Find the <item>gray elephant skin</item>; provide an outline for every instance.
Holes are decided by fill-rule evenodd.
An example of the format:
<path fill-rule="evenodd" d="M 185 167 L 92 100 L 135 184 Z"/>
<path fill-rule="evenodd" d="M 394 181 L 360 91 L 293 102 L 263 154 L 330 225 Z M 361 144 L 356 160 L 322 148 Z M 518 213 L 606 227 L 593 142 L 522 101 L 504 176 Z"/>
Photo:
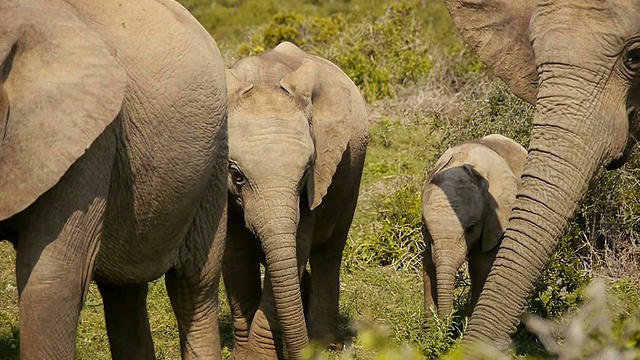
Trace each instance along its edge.
<path fill-rule="evenodd" d="M 194 18 L 179 4 L 170 0 L 108 1 L 58 0 L 3 0 L 0 7 L 0 231 L 17 249 L 16 273 L 19 298 L 20 355 L 22 359 L 74 359 L 78 318 L 92 278 L 96 280 L 103 299 L 107 331 L 113 358 L 149 359 L 155 357 L 146 308 L 147 282 L 166 275 L 166 285 L 178 323 L 183 358 L 220 358 L 217 294 L 226 228 L 228 153 L 226 115 L 226 86 L 223 61 L 215 43 Z"/>
<path fill-rule="evenodd" d="M 640 53 L 640 2 L 628 0 L 598 1 L 591 0 L 543 1 L 526 0 L 520 1 L 486 0 L 475 1 L 446 0 L 447 6 L 456 26 L 465 40 L 497 75 L 507 82 L 513 92 L 536 107 L 528 154 L 512 215 L 499 251 L 475 310 L 470 320 L 463 342 L 465 348 L 479 342 L 503 350 L 509 345 L 509 334 L 514 332 L 536 280 L 559 242 L 585 193 L 591 180 L 605 168 L 614 170 L 625 162 L 638 137 L 638 121 Z"/>
<path fill-rule="evenodd" d="M 523 147 L 511 139 L 498 134 L 491 134 L 480 139 L 469 141 L 448 149 L 438 160 L 425 181 L 422 200 L 422 230 L 425 241 L 425 250 L 423 256 L 424 295 L 425 313 L 428 320 L 433 311 L 432 307 L 437 308 L 438 317 L 444 318 L 452 313 L 456 272 L 467 258 L 471 283 L 471 294 L 470 309 L 474 308 L 495 257 L 515 199 L 515 195 L 527 152 Z"/>
<path fill-rule="evenodd" d="M 342 253 L 355 209 L 368 139 L 368 131 L 365 104 L 357 87 L 338 67 L 326 60 L 306 53 L 291 43 L 285 42 L 261 55 L 244 58 L 227 71 L 229 114 L 230 168 L 228 183 L 229 195 L 229 234 L 223 268 L 223 277 L 234 319 L 235 346 L 232 355 L 234 359 L 298 358 L 310 339 L 326 344 L 339 344 L 338 321 L 339 276 Z M 308 293 L 301 294 L 301 280 L 308 261 L 310 265 L 311 276 L 304 276 Z M 260 263 L 265 264 L 265 280 L 261 286 Z M 309 299 L 303 311 L 303 296 Z"/>

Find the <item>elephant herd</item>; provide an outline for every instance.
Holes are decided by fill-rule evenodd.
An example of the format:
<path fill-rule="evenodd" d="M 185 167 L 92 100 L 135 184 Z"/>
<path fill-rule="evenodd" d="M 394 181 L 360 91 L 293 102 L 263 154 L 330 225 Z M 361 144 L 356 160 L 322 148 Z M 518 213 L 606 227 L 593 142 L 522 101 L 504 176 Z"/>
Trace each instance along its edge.
<path fill-rule="evenodd" d="M 101 1 L 79 0 L 1 0 L 0 5 L 0 240 L 11 240 L 17 252 L 16 277 L 19 296 L 20 355 L 22 359 L 74 359 L 79 315 L 92 280 L 102 296 L 111 354 L 114 359 L 155 359 L 146 305 L 148 282 L 163 277 L 177 322 L 182 359 L 221 358 L 218 287 L 222 274 L 233 317 L 235 359 L 299 358 L 310 341 L 341 346 L 338 325 L 339 277 L 342 252 L 355 210 L 368 140 L 366 108 L 358 88 L 337 66 L 285 42 L 262 55 L 246 57 L 227 70 L 215 42 L 187 10 L 173 0 Z M 463 350 L 479 344 L 505 350 L 534 285 L 593 178 L 603 170 L 623 166 L 637 141 L 640 98 L 640 3 L 633 0 L 568 0 L 562 1 L 446 0 L 446 5 L 464 40 L 514 93 L 537 107 L 528 151 L 503 135 L 493 134 L 452 147 L 441 156 L 428 175 L 423 192 L 424 278 L 426 308 L 436 306 L 440 316 L 450 313 L 455 270 L 469 258 L 473 312 L 462 344 Z"/>

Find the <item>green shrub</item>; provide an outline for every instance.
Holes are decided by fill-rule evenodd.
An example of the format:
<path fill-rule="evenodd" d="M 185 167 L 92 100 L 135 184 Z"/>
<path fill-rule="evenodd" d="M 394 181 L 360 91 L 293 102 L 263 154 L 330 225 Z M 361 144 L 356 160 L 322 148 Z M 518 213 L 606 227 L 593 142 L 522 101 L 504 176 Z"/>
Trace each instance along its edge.
<path fill-rule="evenodd" d="M 434 123 L 444 134 L 443 152 L 448 146 L 454 146 L 468 140 L 479 138 L 494 133 L 501 134 L 512 139 L 527 148 L 533 123 L 534 108 L 513 94 L 504 83 L 499 83 L 490 90 L 486 99 L 469 105 L 475 107 L 474 111 L 460 119 L 436 118 Z"/>
<path fill-rule="evenodd" d="M 596 359 L 604 358 L 611 359 L 637 359 L 640 355 L 639 332 L 640 309 L 637 302 L 640 298 L 640 286 L 625 279 L 612 284 L 600 278 L 592 282 L 585 290 L 585 301 L 576 309 L 567 314 L 560 320 L 547 320 L 536 317 L 527 317 L 525 321 L 527 325 L 538 337 L 554 358 L 571 359 L 591 358 Z"/>
<path fill-rule="evenodd" d="M 235 49 L 234 54 L 237 57 L 242 57 L 259 54 L 273 48 L 282 42 L 287 41 L 291 42 L 303 48 L 308 45 L 312 44 L 316 47 L 324 45 L 335 39 L 345 26 L 345 21 L 343 16 L 338 14 L 327 17 L 321 17 L 309 16 L 289 11 L 287 12 L 280 12 L 274 15 L 269 23 L 260 31 L 253 34 L 247 42 L 243 42 Z"/>
<path fill-rule="evenodd" d="M 416 17 L 417 1 L 404 1 L 385 6 L 383 12 L 379 11 L 355 22 L 353 16 L 335 14 L 328 17 L 309 16 L 292 12 L 281 12 L 272 17 L 270 23 L 251 36 L 248 41 L 240 44 L 234 51 L 234 56 L 239 57 L 261 53 L 274 47 L 282 41 L 290 41 L 309 52 L 332 61 L 346 73 L 360 88 L 368 101 L 394 96 L 396 87 L 415 82 L 426 76 L 432 68 L 432 62 L 426 45 L 421 36 L 421 23 Z"/>
<path fill-rule="evenodd" d="M 370 223 L 371 229 L 361 234 L 356 244 L 351 244 L 347 249 L 346 255 L 348 264 L 353 265 L 406 267 L 416 269 L 420 268 L 420 255 L 424 248 L 423 238 L 421 232 L 421 195 L 422 187 L 419 181 L 411 179 L 394 187 L 393 191 L 387 195 L 381 195 L 372 201 L 372 206 L 377 212 L 375 219 Z"/>
<path fill-rule="evenodd" d="M 367 19 L 357 26 L 347 29 L 345 36 L 336 46 L 335 56 L 332 60 L 340 67 L 362 88 L 366 99 L 370 101 L 383 98 L 395 96 L 395 87 L 415 82 L 426 76 L 433 67 L 428 48 L 422 36 L 421 24 L 415 15 L 417 8 L 417 2 L 403 1 L 389 5 L 383 15 Z"/>

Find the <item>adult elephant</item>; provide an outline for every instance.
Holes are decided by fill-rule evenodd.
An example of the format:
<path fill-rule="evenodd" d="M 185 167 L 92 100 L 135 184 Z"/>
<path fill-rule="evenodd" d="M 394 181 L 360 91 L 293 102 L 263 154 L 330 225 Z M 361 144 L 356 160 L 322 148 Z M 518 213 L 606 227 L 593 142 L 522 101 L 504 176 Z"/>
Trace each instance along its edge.
<path fill-rule="evenodd" d="M 155 358 L 146 309 L 147 282 L 166 274 L 166 285 L 178 323 L 183 358 L 220 357 L 217 293 L 226 225 L 226 182 L 228 158 L 226 114 L 226 88 L 223 61 L 215 43 L 193 17 L 177 3 L 169 0 L 109 1 L 57 0 L 5 0 L 0 5 L 0 233 L 13 242 L 17 250 L 16 272 L 19 297 L 21 359 L 69 359 L 74 358 L 77 322 L 90 283 L 94 276 L 103 298 L 107 330 L 113 358 Z"/>
<path fill-rule="evenodd" d="M 447 5 L 455 23 L 465 40 L 496 73 L 507 82 L 514 93 L 536 106 L 536 110 L 527 159 L 513 212 L 500 249 L 465 335 L 464 343 L 482 342 L 503 350 L 508 345 L 509 335 L 514 331 L 535 282 L 557 245 L 587 188 L 590 180 L 601 172 L 603 167 L 613 169 L 623 165 L 636 141 L 640 95 L 638 84 L 640 65 L 640 4 L 636 1 L 594 1 L 590 0 L 554 1 L 447 0 Z"/>

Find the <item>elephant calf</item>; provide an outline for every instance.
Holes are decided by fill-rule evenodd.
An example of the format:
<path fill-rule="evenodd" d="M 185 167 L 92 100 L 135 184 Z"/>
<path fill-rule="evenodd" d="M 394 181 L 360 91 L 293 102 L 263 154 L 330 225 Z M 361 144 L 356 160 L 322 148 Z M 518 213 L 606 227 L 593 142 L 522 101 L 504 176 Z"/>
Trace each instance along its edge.
<path fill-rule="evenodd" d="M 326 344 L 339 342 L 338 321 L 339 277 L 342 252 L 355 209 L 368 139 L 368 130 L 365 105 L 357 87 L 340 69 L 328 61 L 306 53 L 291 43 L 284 42 L 265 54 L 244 58 L 227 72 L 229 111 L 229 141 L 230 145 L 228 243 L 223 264 L 223 276 L 233 315 L 235 343 L 233 358 L 251 359 L 283 357 L 298 358 L 310 337 Z M 260 263 L 267 265 L 263 288 L 260 276 Z M 304 287 L 309 293 L 301 294 L 301 281 L 304 273 Z M 311 275 L 307 277 L 304 269 L 309 260 Z M 303 307 L 302 298 L 308 299 L 308 306 Z"/>
<path fill-rule="evenodd" d="M 493 134 L 448 149 L 439 159 L 427 179 L 423 190 L 422 207 L 423 233 L 426 246 L 423 256 L 425 310 L 428 315 L 433 305 L 437 307 L 438 316 L 442 318 L 450 314 L 453 308 L 453 294 L 456 272 L 468 255 L 471 284 L 471 309 L 475 306 L 497 252 L 505 227 L 508 222 L 527 152 L 523 147 L 512 140 L 501 135 Z"/>

